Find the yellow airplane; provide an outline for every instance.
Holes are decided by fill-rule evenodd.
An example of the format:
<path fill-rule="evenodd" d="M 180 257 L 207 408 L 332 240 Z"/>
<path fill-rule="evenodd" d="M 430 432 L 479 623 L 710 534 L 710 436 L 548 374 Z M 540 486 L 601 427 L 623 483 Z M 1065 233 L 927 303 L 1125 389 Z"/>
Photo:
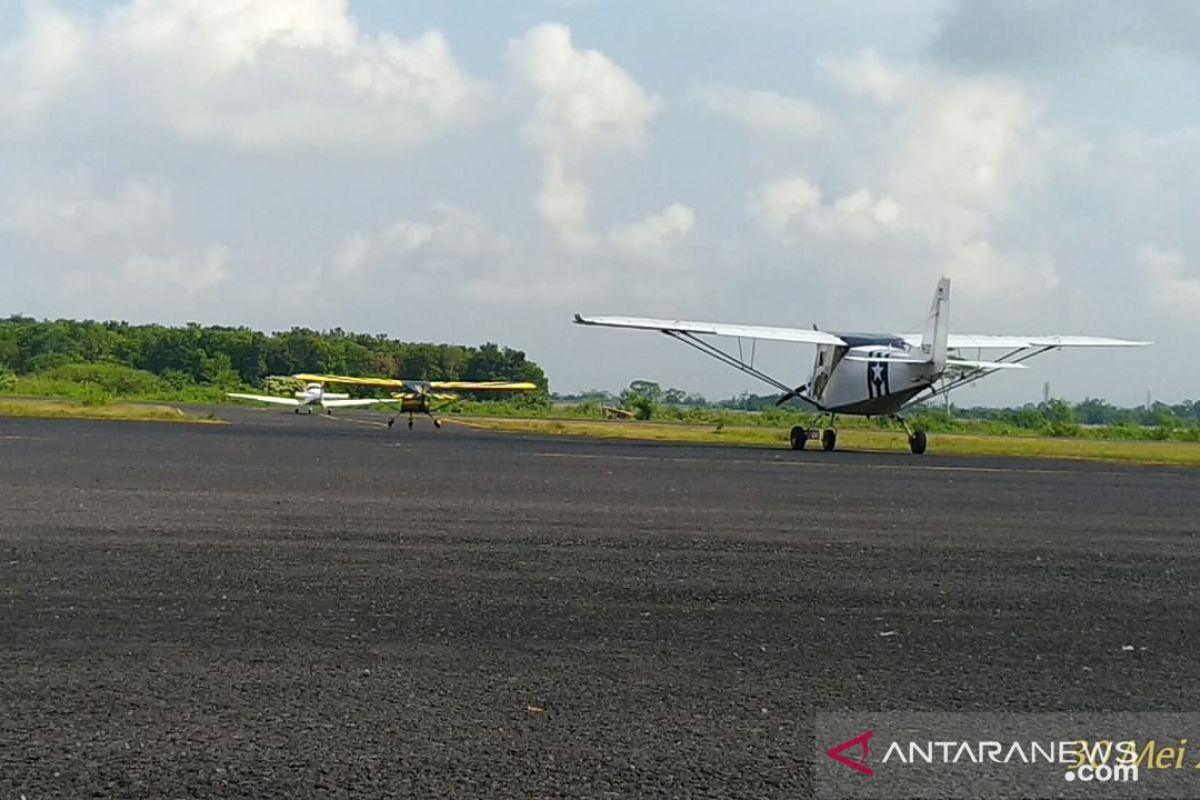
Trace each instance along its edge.
<path fill-rule="evenodd" d="M 458 402 L 461 398 L 453 391 L 488 392 L 520 392 L 537 390 L 537 385 L 529 382 L 491 381 L 431 381 L 311 374 L 296 374 L 294 378 L 307 383 L 334 384 L 397 390 L 389 392 L 399 412 L 408 415 L 408 428 L 413 428 L 415 414 L 424 414 L 432 418 L 435 428 L 440 428 L 442 423 L 434 413 Z M 394 417 L 388 421 L 389 428 L 397 421 Z"/>

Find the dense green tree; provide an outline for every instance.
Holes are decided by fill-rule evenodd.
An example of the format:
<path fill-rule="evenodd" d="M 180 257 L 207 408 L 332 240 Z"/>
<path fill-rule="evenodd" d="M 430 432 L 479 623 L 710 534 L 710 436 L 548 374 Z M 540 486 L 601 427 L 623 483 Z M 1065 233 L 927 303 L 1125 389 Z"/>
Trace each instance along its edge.
<path fill-rule="evenodd" d="M 522 352 L 490 343 L 477 348 L 443 344 L 401 342 L 383 335 L 349 333 L 338 328 L 324 333 L 300 327 L 269 335 L 243 327 L 134 325 L 128 323 L 66 320 L 42 321 L 16 316 L 0 320 L 0 368 L 19 374 L 45 373 L 74 364 L 109 364 L 152 373 L 176 385 L 195 383 L 225 388 L 243 384 L 262 386 L 267 375 L 289 375 L 300 372 L 318 372 L 414 379 L 511 380 L 532 381 L 546 390 L 546 374 Z"/>

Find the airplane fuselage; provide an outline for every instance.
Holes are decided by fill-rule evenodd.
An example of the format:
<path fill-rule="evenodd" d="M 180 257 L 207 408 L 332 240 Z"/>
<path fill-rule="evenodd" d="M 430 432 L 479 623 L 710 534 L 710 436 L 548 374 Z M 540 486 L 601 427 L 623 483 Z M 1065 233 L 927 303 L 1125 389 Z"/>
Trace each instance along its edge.
<path fill-rule="evenodd" d="M 312 407 L 317 406 L 326 410 L 325 400 L 346 399 L 350 395 L 342 393 L 331 393 L 325 391 L 323 385 L 315 383 L 306 384 L 304 391 L 295 391 L 294 396 L 299 403 L 295 412 L 299 413 L 300 408 L 308 408 L 308 413 L 312 413 Z"/>
<path fill-rule="evenodd" d="M 872 416 L 886 416 L 896 414 L 912 399 L 930 387 L 938 377 L 933 364 L 922 360 L 920 351 L 911 348 L 900 338 L 885 336 L 842 334 L 851 347 L 825 345 L 819 346 L 806 396 L 826 412 Z"/>

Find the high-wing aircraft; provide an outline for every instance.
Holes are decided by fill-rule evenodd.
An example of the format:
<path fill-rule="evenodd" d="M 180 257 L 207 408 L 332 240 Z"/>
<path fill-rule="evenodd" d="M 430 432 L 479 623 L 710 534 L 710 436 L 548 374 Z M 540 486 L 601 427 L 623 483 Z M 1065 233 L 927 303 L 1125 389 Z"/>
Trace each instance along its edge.
<path fill-rule="evenodd" d="M 533 391 L 538 388 L 536 384 L 527 382 L 491 381 L 430 381 L 312 374 L 300 374 L 293 376 L 297 379 L 322 384 L 326 383 L 377 388 L 391 390 L 391 398 L 374 402 L 393 403 L 400 414 L 408 414 L 408 428 L 413 428 L 415 414 L 423 414 L 431 418 L 436 428 L 441 428 L 441 420 L 434 414 L 462 399 L 454 391 L 487 392 L 514 392 Z M 397 421 L 394 417 L 388 421 L 389 428 Z"/>
<path fill-rule="evenodd" d="M 825 451 L 836 448 L 836 415 L 883 416 L 894 418 L 904 426 L 912 453 L 923 454 L 928 443 L 925 432 L 913 429 L 899 414 L 904 407 L 941 395 L 1003 369 L 1028 369 L 1022 362 L 1048 351 L 1066 347 L 1113 347 L 1146 346 L 1151 342 L 1080 336 L 1029 336 L 949 334 L 950 279 L 942 277 L 937 286 L 923 332 L 919 335 L 856 333 L 771 327 L 674 320 L 621 317 L 587 317 L 577 314 L 574 321 L 578 324 L 660 331 L 777 388 L 783 393 L 777 404 L 796 398 L 809 402 L 819 411 L 818 424 L 828 414 L 829 428 L 794 426 L 789 434 L 792 449 L 804 449 L 807 440 L 820 440 Z M 760 371 L 742 356 L 741 339 L 797 342 L 816 345 L 817 353 L 808 382 L 795 388 Z M 706 336 L 733 337 L 739 340 L 738 354 L 716 347 Z M 1000 350 L 1002 354 L 991 360 L 979 360 L 981 350 Z"/>
<path fill-rule="evenodd" d="M 250 400 L 266 403 L 291 406 L 298 415 L 303 407 L 311 415 L 313 407 L 318 406 L 327 413 L 332 413 L 333 408 L 361 407 L 390 402 L 386 399 L 351 399 L 348 394 L 326 392 L 321 382 L 308 382 L 303 391 L 296 391 L 292 397 L 269 395 L 260 395 L 230 392 L 227 396 L 239 399 Z"/>

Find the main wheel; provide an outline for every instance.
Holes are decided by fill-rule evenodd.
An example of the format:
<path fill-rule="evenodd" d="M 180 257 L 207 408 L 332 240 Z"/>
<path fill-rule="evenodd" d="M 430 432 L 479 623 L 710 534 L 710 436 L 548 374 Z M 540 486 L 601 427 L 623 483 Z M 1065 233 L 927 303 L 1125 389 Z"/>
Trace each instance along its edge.
<path fill-rule="evenodd" d="M 804 450 L 808 437 L 808 433 L 806 429 L 800 426 L 794 426 L 790 432 L 790 445 L 793 450 Z"/>
<path fill-rule="evenodd" d="M 926 453 L 927 443 L 927 439 L 925 431 L 915 431 L 909 438 L 910 451 L 914 454 L 919 455 Z"/>
<path fill-rule="evenodd" d="M 822 446 L 825 451 L 831 451 L 835 449 L 837 435 L 835 430 L 833 428 L 824 430 L 822 437 Z"/>

